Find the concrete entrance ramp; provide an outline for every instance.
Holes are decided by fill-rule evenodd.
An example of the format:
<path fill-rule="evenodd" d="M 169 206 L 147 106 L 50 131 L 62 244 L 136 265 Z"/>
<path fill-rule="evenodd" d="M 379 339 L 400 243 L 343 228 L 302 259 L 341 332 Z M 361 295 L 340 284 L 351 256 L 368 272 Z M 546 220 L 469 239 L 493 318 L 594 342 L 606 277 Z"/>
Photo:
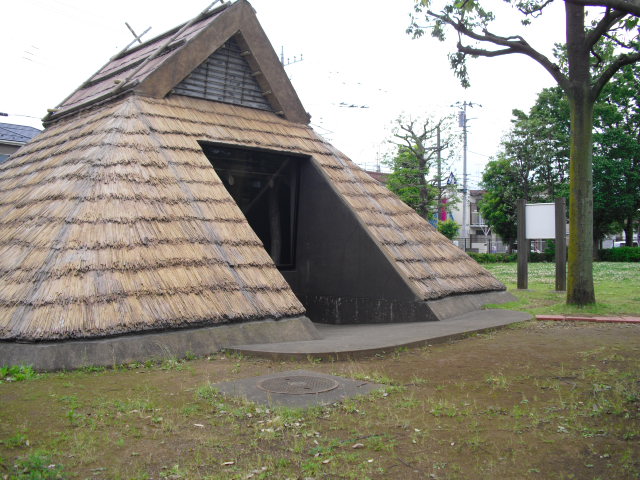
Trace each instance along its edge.
<path fill-rule="evenodd" d="M 244 354 L 275 359 L 296 359 L 310 357 L 340 359 L 392 350 L 399 347 L 408 347 L 439 343 L 464 336 L 471 333 L 476 333 L 503 327 L 533 318 L 529 313 L 498 309 L 490 309 L 474 311 L 439 321 L 384 324 L 336 325 L 314 324 L 322 338 L 310 340 L 273 343 L 234 345 L 226 349 Z"/>

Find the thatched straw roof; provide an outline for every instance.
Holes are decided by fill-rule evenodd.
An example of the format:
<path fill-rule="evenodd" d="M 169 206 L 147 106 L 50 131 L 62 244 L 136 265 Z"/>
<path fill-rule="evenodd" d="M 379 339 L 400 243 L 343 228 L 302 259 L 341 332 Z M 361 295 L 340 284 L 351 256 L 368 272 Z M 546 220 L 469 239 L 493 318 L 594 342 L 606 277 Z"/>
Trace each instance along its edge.
<path fill-rule="evenodd" d="M 202 153 L 191 153 L 195 140 L 162 138 L 155 124 L 160 118 L 142 113 L 155 106 L 137 97 L 131 97 L 51 127 L 0 167 L 0 338 L 32 340 L 96 336 L 234 321 L 299 315 L 304 311 Z"/>
<path fill-rule="evenodd" d="M 106 107 L 88 112 L 49 128 L 0 168 L 1 203 L 0 256 L 0 337 L 7 339 L 43 339 L 107 335 L 135 331 L 269 317 L 276 318 L 304 313 L 302 308 L 212 168 L 197 141 L 211 141 L 311 155 L 383 250 L 422 300 L 436 299 L 455 294 L 503 289 L 499 282 L 392 194 L 306 126 L 289 122 L 269 112 L 178 96 L 159 100 L 130 96 Z"/>
<path fill-rule="evenodd" d="M 216 173 L 198 141 L 306 155 L 317 165 L 331 187 L 356 216 L 358 221 L 414 293 L 416 301 L 433 300 L 459 294 L 501 290 L 505 287 L 406 205 L 307 126 L 306 115 L 279 64 L 272 49 L 251 61 L 262 67 L 264 81 L 270 81 L 269 102 L 282 110 L 267 111 L 168 93 L 151 98 L 148 87 L 166 83 L 166 76 L 157 73 L 168 60 L 145 73 L 138 87 L 116 92 L 102 88 L 100 78 L 117 67 L 122 74 L 133 58 L 154 49 L 144 45 L 114 60 L 64 102 L 59 111 L 48 118 L 50 126 L 0 167 L 0 340 L 30 341 L 91 338 L 146 331 L 202 326 L 267 318 L 280 319 L 304 314 L 304 310 Z M 252 25 L 255 17 L 246 13 L 247 3 L 242 1 L 194 23 L 177 50 L 184 49 L 179 64 L 188 56 L 194 69 L 212 53 L 193 55 L 187 46 L 210 33 L 213 19 L 234 14 L 230 35 L 255 50 L 263 49 Z M 168 36 L 150 42 L 157 46 Z M 190 72 L 182 72 L 176 82 Z"/>

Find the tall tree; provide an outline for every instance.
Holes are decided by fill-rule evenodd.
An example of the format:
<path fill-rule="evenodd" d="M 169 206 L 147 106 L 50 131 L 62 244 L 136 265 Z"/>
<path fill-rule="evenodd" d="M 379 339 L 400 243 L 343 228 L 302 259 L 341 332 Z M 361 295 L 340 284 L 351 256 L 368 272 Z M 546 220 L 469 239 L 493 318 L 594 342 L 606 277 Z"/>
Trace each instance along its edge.
<path fill-rule="evenodd" d="M 392 171 L 388 178 L 387 187 L 424 218 L 428 220 L 434 218 L 443 205 L 443 198 L 447 196 L 451 198 L 454 192 L 447 192 L 448 187 L 442 176 L 442 170 L 438 169 L 434 176 L 433 169 L 438 161 L 443 162 L 447 161 L 456 138 L 452 131 L 451 118 L 447 117 L 436 120 L 428 117 L 421 120 L 401 117 L 396 120 L 392 138 L 390 142 L 396 146 L 396 151 L 393 157 L 384 162 Z"/>
<path fill-rule="evenodd" d="M 484 173 L 484 184 L 489 197 L 483 208 L 484 218 L 504 223 L 507 230 L 503 235 L 495 225 L 493 229 L 506 239 L 512 233 L 508 221 L 515 222 L 514 191 L 522 198 L 533 201 L 550 201 L 559 196 L 568 196 L 567 185 L 569 153 L 567 149 L 570 126 L 569 102 L 558 86 L 542 90 L 528 114 L 515 109 L 512 129 L 503 142 L 499 160 L 489 162 Z M 613 77 L 594 106 L 593 183 L 593 245 L 595 254 L 602 239 L 606 234 L 618 232 L 624 227 L 633 226 L 640 215 L 640 132 L 640 109 L 636 93 L 640 86 L 640 64 L 626 66 Z M 494 212 L 489 211 L 501 202 L 507 203 Z M 632 241 L 632 232 L 626 235 Z"/>
<path fill-rule="evenodd" d="M 408 32 L 416 37 L 423 35 L 426 28 L 431 28 L 431 34 L 440 40 L 445 40 L 445 27 L 451 27 L 458 35 L 457 51 L 450 55 L 451 65 L 464 86 L 470 85 L 465 61 L 470 56 L 496 57 L 511 54 L 523 54 L 540 64 L 554 78 L 569 100 L 571 120 L 570 159 L 570 236 L 568 258 L 569 269 L 567 295 L 567 303 L 583 305 L 595 302 L 592 266 L 593 198 L 592 155 L 593 125 L 593 107 L 603 88 L 616 72 L 625 66 L 640 61 L 640 29 L 638 25 L 640 14 L 640 0 L 564 0 L 566 23 L 566 65 L 554 61 L 536 49 L 520 35 L 498 35 L 488 30 L 496 15 L 484 8 L 489 2 L 478 0 L 448 0 L 440 11 L 431 10 L 433 0 L 416 0 L 415 13 L 425 17 L 428 25 L 419 25 L 414 16 Z M 534 18 L 541 16 L 550 4 L 557 0 L 504 0 L 522 14 L 522 24 L 526 26 Z M 591 22 L 586 17 L 586 7 L 595 7 L 590 10 Z M 614 49 L 604 48 L 603 43 L 616 45 Z M 462 44 L 463 37 L 474 44 Z"/>
<path fill-rule="evenodd" d="M 481 185 L 486 191 L 479 205 L 482 216 L 495 233 L 499 235 L 511 252 L 511 246 L 517 237 L 516 201 L 520 198 L 525 198 L 522 186 L 518 181 L 523 172 L 516 172 L 510 160 L 503 155 L 499 155 L 497 159 L 488 162 L 483 173 Z"/>
<path fill-rule="evenodd" d="M 596 242 L 606 233 L 613 233 L 624 227 L 627 245 L 631 246 L 633 239 L 633 225 L 640 217 L 640 104 L 637 94 L 640 89 L 640 64 L 628 65 L 617 73 L 603 90 L 601 98 L 595 107 L 594 156 L 594 238 Z M 602 226 L 601 232 L 597 232 L 598 221 Z"/>
<path fill-rule="evenodd" d="M 556 180 L 557 176 L 552 163 L 548 161 L 550 146 L 554 143 L 547 130 L 547 122 L 532 113 L 527 114 L 519 110 L 513 110 L 512 129 L 503 139 L 501 143 L 502 149 L 495 160 L 489 161 L 484 170 L 481 185 L 487 191 L 480 204 L 480 211 L 493 230 L 509 245 L 516 239 L 516 227 L 517 223 L 516 204 L 518 199 L 523 198 L 528 201 L 546 201 L 550 190 L 557 190 Z"/>

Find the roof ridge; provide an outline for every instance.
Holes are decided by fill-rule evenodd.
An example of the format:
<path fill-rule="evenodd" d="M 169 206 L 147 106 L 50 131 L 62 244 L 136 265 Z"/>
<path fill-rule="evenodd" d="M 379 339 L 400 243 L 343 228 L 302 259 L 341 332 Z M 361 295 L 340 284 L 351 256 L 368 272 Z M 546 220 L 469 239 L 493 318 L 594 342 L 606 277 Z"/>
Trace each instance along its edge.
<path fill-rule="evenodd" d="M 217 14 L 222 11 L 230 7 L 234 2 L 226 3 L 222 0 L 222 5 L 205 13 L 203 11 L 197 16 L 188 21 L 174 27 L 134 47 L 122 50 L 110 58 L 110 61 L 121 59 L 125 56 L 135 52 L 149 45 L 169 36 L 184 27 L 186 24 L 195 19 L 195 23 L 206 19 Z M 214 1 L 207 10 L 213 6 Z"/>

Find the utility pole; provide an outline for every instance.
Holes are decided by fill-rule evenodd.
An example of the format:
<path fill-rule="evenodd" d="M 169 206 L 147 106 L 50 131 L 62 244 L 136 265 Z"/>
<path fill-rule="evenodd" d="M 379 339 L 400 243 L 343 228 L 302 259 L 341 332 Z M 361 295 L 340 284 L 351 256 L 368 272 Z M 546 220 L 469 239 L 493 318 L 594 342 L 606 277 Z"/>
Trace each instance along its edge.
<path fill-rule="evenodd" d="M 437 173 L 438 193 L 437 216 L 437 220 L 440 221 L 443 207 L 442 202 L 442 184 L 441 161 L 441 129 L 439 123 L 437 126 Z"/>
<path fill-rule="evenodd" d="M 467 246 L 466 244 L 469 237 L 469 221 L 468 206 L 467 157 L 467 148 L 468 144 L 467 139 L 467 107 L 482 106 L 465 100 L 463 103 L 457 102 L 455 106 L 462 107 L 459 113 L 459 126 L 463 128 L 463 191 L 462 234 L 465 244 L 465 251 Z"/>

